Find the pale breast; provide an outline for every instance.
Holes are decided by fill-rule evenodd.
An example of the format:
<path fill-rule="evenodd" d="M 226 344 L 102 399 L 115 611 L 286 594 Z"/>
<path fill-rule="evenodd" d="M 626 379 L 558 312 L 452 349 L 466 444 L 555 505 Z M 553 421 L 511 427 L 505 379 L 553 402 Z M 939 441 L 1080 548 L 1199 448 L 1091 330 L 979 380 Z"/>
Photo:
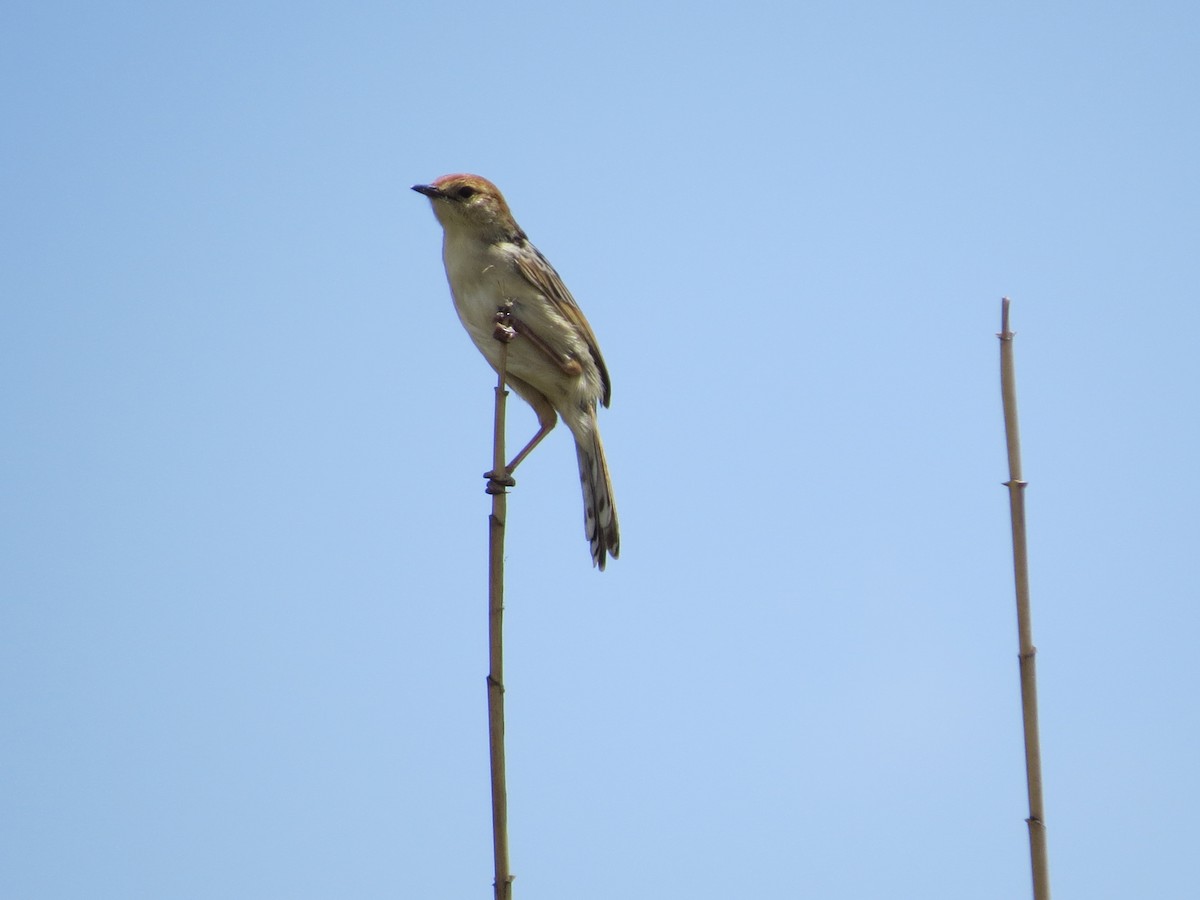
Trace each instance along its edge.
<path fill-rule="evenodd" d="M 456 309 L 461 321 L 476 345 L 495 369 L 500 363 L 500 345 L 493 336 L 496 312 L 504 302 L 513 301 L 515 315 L 560 357 L 578 361 L 583 370 L 580 375 L 569 375 L 542 350 L 529 341 L 518 338 L 509 345 L 508 370 L 543 393 L 564 416 L 588 404 L 595 405 L 602 392 L 600 375 L 586 343 L 573 324 L 568 320 L 520 274 L 511 261 L 511 253 L 518 251 L 513 245 L 471 246 L 452 245 L 448 239 L 444 254 L 447 273 Z"/>

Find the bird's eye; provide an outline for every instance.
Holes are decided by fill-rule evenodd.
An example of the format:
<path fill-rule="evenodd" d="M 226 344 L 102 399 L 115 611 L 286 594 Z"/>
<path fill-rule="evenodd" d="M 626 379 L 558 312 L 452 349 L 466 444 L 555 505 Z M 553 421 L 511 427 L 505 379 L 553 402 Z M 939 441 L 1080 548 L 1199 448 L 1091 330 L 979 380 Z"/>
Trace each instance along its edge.
<path fill-rule="evenodd" d="M 478 192 L 475 188 L 468 186 L 461 187 L 455 192 L 457 197 L 463 200 L 468 199 Z"/>

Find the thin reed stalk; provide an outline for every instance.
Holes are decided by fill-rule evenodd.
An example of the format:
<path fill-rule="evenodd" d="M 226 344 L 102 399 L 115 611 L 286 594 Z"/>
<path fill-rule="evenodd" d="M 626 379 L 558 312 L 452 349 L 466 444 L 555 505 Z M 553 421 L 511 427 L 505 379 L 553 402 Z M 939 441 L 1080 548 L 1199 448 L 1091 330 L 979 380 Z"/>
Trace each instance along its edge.
<path fill-rule="evenodd" d="M 492 496 L 492 507 L 489 519 L 489 607 L 489 669 L 487 680 L 494 861 L 494 900 L 511 900 L 512 875 L 509 868 L 505 742 L 503 663 L 504 549 L 507 489 L 514 483 L 506 474 L 505 448 L 506 376 L 508 345 L 516 334 L 509 325 L 509 308 L 502 308 L 497 313 L 494 337 L 502 344 L 495 397 L 493 463 L 486 490 Z"/>
<path fill-rule="evenodd" d="M 1030 603 L 1025 505 L 1026 483 L 1023 478 L 1013 356 L 1013 333 L 1009 328 L 1009 298 L 1002 298 L 1002 330 L 999 334 L 1001 382 L 1010 479 L 1004 484 L 1009 490 L 1019 642 L 1019 662 L 1028 791 L 1030 813 L 1027 821 L 1030 845 L 1034 900 L 1050 900 L 1047 842 L 1043 798 L 1036 673 L 1036 649 L 1033 643 Z"/>

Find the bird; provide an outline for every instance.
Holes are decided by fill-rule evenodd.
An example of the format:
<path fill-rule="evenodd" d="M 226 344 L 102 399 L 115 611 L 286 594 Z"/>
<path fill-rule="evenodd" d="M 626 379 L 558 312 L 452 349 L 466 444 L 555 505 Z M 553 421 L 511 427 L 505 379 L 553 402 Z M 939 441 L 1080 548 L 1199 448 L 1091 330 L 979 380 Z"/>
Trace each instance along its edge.
<path fill-rule="evenodd" d="M 505 367 L 507 384 L 534 409 L 540 428 L 526 445 L 499 474 L 510 484 L 513 471 L 562 419 L 574 437 L 583 496 L 585 530 L 594 566 L 603 572 L 607 558 L 619 558 L 619 529 L 611 478 L 597 422 L 597 405 L 610 406 L 612 382 L 593 330 L 559 275 L 518 225 L 501 191 L 488 179 L 472 174 L 447 174 L 430 183 L 414 185 L 411 189 L 427 197 L 443 230 L 443 261 L 454 305 L 462 325 L 488 362 L 499 372 L 502 349 L 494 334 L 499 311 L 509 309 L 507 320 L 516 336 L 508 345 Z"/>

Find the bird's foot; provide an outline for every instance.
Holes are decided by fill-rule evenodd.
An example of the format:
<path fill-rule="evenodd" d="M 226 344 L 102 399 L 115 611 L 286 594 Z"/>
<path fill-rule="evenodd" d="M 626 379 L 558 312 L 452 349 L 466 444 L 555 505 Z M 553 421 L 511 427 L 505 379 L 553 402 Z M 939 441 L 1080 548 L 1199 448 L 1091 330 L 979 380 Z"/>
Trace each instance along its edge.
<path fill-rule="evenodd" d="M 512 314 L 513 302 L 509 300 L 499 308 L 494 317 L 493 338 L 504 343 L 508 343 L 514 340 L 517 334 L 515 324 L 515 318 Z"/>
<path fill-rule="evenodd" d="M 485 488 L 486 493 L 492 494 L 505 493 L 507 488 L 515 487 L 516 481 L 511 475 L 506 472 L 502 475 L 498 476 L 494 471 L 485 472 L 483 477 L 489 480 Z"/>

